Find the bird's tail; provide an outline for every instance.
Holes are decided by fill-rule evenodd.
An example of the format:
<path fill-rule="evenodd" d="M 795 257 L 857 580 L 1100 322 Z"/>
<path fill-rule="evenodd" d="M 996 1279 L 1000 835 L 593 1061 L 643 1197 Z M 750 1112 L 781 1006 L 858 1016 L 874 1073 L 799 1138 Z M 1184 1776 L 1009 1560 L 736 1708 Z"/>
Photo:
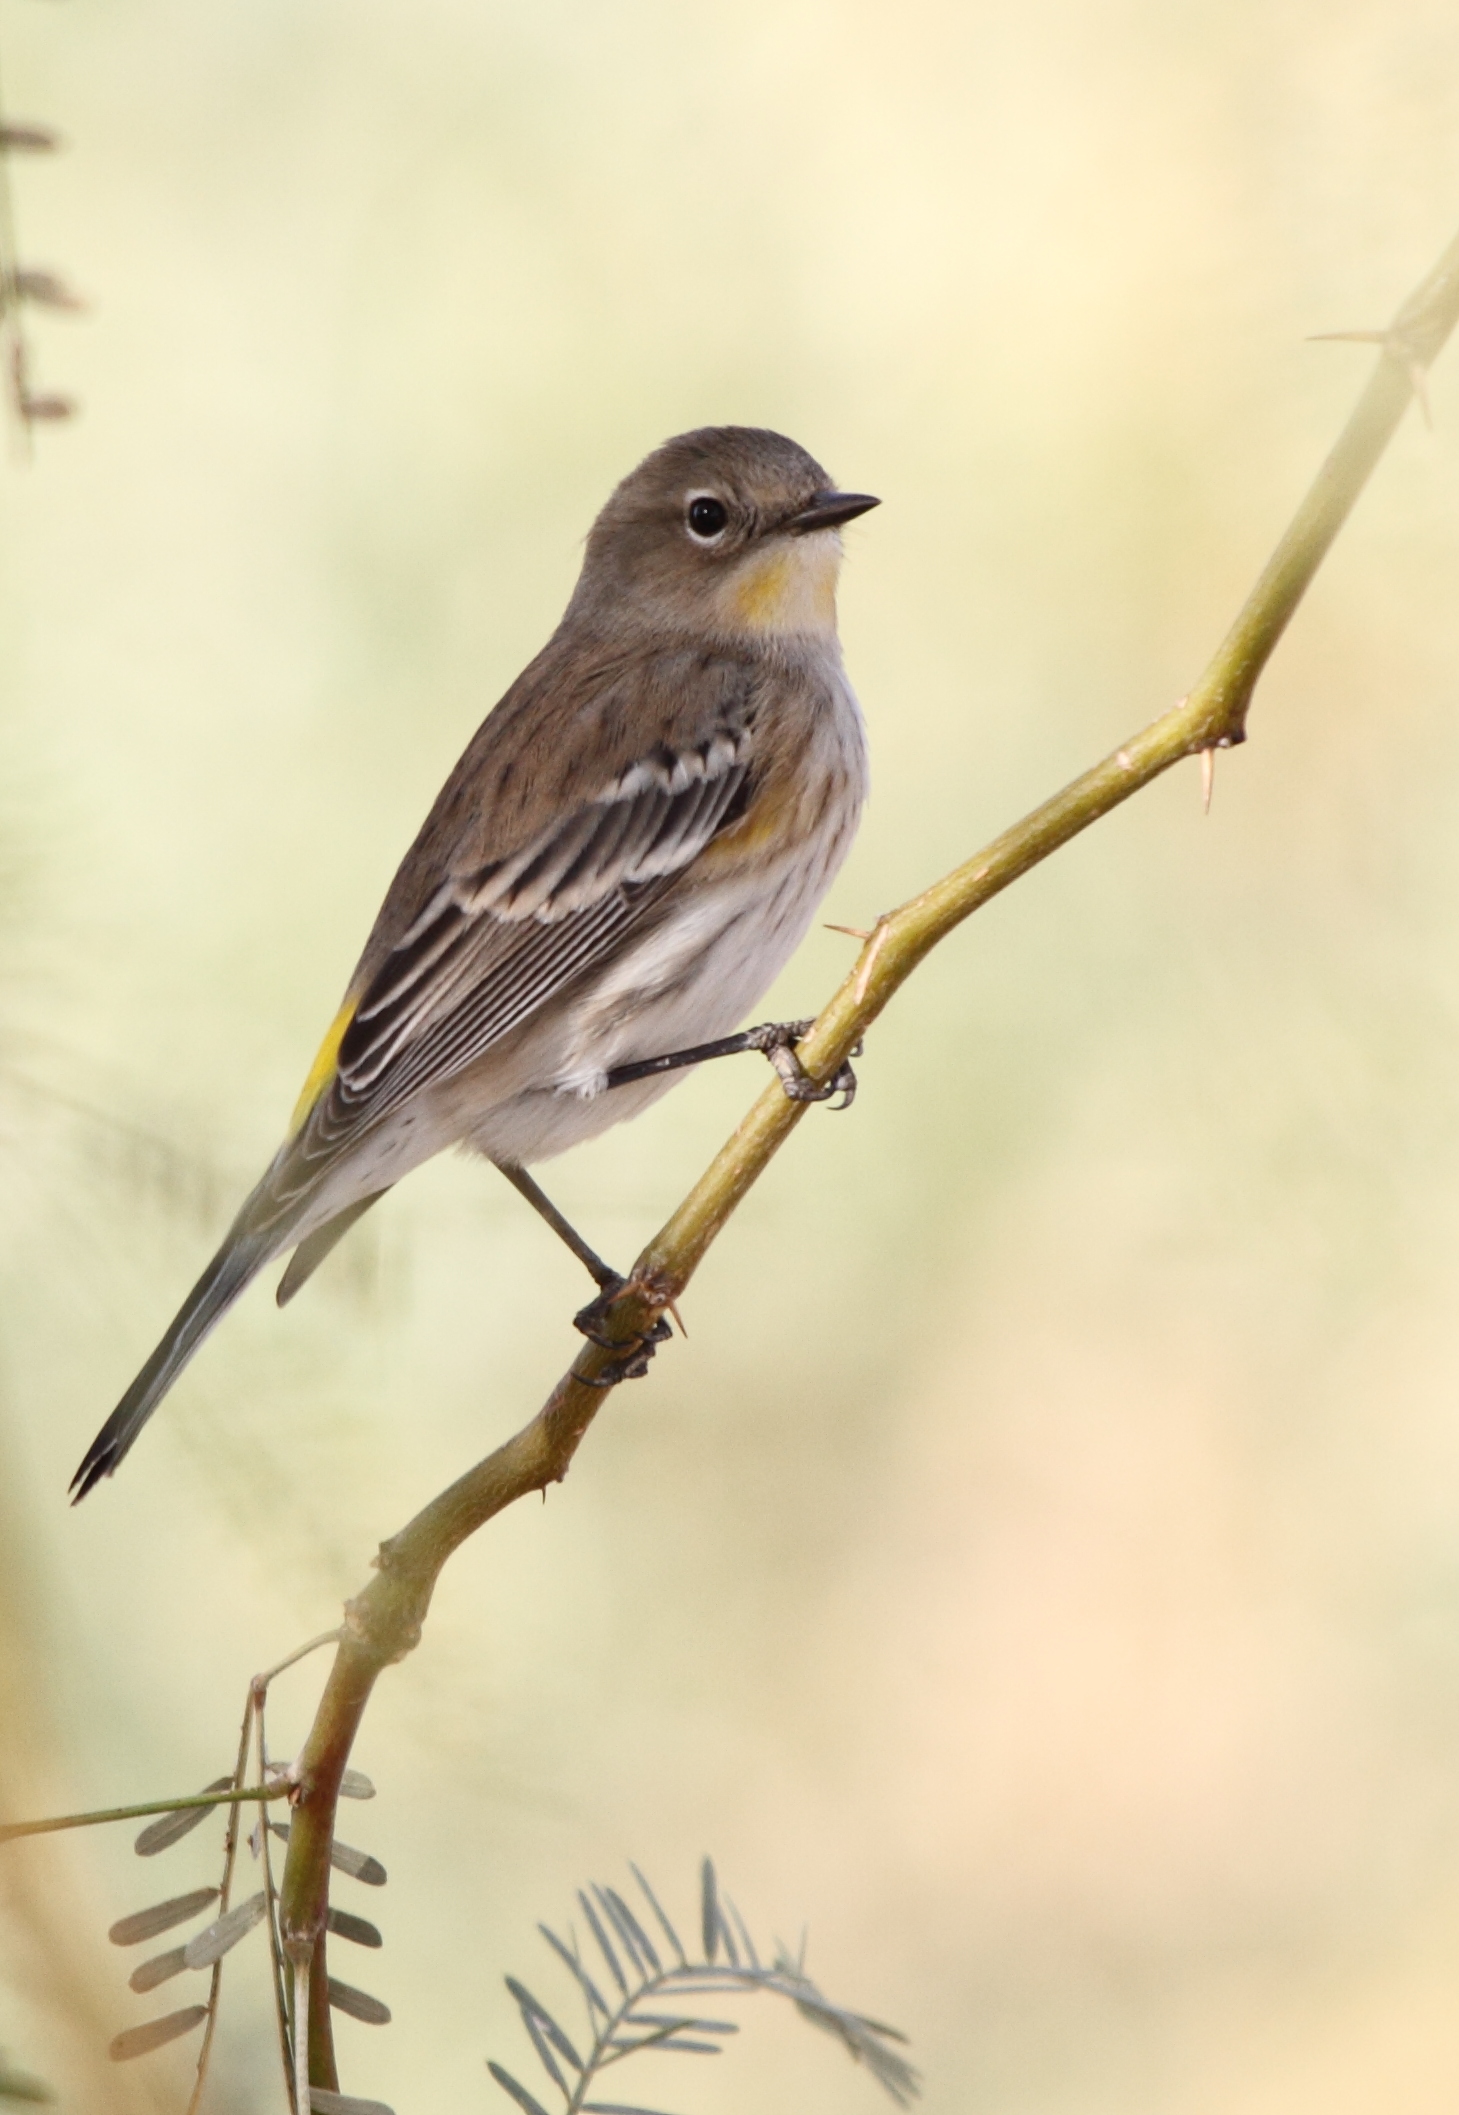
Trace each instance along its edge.
<path fill-rule="evenodd" d="M 261 1193 L 255 1192 L 139 1374 L 97 1435 L 71 1482 L 72 1503 L 77 1503 L 103 1478 L 113 1474 L 150 1416 L 208 1334 L 268 1261 L 289 1243 L 276 1218 L 271 1226 L 249 1226 L 250 1210 Z"/>

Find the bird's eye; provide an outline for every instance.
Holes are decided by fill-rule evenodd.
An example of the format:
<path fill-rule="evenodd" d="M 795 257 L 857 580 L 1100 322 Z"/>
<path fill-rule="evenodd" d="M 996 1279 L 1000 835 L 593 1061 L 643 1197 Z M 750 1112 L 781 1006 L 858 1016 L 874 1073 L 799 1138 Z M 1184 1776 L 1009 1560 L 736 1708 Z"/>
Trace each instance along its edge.
<path fill-rule="evenodd" d="M 698 539 L 708 541 L 720 536 L 728 522 L 728 510 L 720 500 L 711 496 L 699 496 L 690 501 L 687 512 L 687 520 L 690 531 Z"/>

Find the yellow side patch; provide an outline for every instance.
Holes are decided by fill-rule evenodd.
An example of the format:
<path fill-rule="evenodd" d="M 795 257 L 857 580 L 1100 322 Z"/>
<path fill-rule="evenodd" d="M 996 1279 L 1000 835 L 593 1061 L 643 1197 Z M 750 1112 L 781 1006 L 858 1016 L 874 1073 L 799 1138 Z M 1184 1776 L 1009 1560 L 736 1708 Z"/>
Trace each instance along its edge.
<path fill-rule="evenodd" d="M 357 998 L 351 994 L 343 1004 L 331 1025 L 312 1064 L 290 1121 L 289 1135 L 293 1136 L 301 1127 L 334 1074 L 339 1048 L 356 1010 Z"/>

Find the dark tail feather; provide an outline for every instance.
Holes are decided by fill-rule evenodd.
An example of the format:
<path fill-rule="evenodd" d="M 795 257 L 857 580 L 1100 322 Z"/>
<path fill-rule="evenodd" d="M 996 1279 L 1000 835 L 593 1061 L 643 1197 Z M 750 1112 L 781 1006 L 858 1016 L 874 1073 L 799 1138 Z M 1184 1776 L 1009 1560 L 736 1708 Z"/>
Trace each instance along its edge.
<path fill-rule="evenodd" d="M 387 1192 L 381 1190 L 355 1202 L 306 1237 L 295 1250 L 277 1288 L 276 1300 L 280 1309 L 288 1304 L 362 1215 Z"/>
<path fill-rule="evenodd" d="M 78 1503 L 103 1478 L 113 1474 L 150 1416 L 212 1328 L 281 1245 L 276 1227 L 265 1232 L 240 1231 L 236 1225 L 189 1295 L 153 1353 L 95 1439 L 71 1482 L 73 1503 Z"/>

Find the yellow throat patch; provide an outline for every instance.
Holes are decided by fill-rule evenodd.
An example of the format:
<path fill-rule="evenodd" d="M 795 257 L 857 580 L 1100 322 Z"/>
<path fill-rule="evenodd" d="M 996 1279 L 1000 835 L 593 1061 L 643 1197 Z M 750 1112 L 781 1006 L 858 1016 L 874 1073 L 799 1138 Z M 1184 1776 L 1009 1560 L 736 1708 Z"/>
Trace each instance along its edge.
<path fill-rule="evenodd" d="M 801 538 L 776 540 L 769 548 L 735 569 L 723 592 L 730 616 L 737 626 L 754 631 L 795 634 L 835 632 L 836 588 L 842 554 L 839 536 L 834 531 L 815 533 Z"/>

